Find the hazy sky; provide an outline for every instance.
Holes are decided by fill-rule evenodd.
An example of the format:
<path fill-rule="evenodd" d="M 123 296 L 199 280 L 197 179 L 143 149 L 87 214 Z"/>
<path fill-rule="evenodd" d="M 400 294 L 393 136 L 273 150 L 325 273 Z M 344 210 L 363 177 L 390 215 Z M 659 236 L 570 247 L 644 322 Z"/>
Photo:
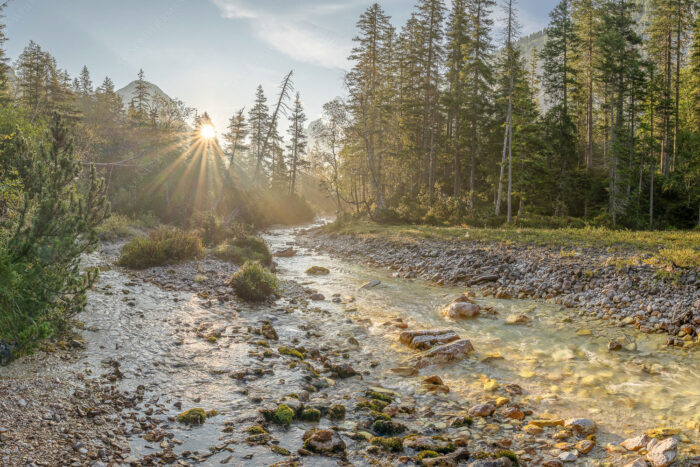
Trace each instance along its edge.
<path fill-rule="evenodd" d="M 29 0 L 10 0 L 5 12 L 8 55 L 14 60 L 29 41 L 33 40 L 56 57 L 60 66 L 77 76 L 83 65 L 87 65 L 96 87 L 108 74 L 119 89 L 135 79 L 139 68 L 144 68 L 146 79 L 156 84 L 170 96 L 179 98 L 200 111 L 208 111 L 220 129 L 237 108 L 250 106 L 257 85 L 262 84 L 269 99 L 273 97 L 278 83 L 287 71 L 294 69 L 296 89 L 300 92 L 310 119 L 318 118 L 323 103 L 343 93 L 342 78 L 357 19 L 371 0 Z M 557 0 L 519 0 L 520 18 L 524 35 L 541 29 L 547 24 L 549 12 Z M 415 0 L 384 0 L 379 3 L 392 18 L 392 22 L 398 29 L 408 17 L 415 4 Z"/>

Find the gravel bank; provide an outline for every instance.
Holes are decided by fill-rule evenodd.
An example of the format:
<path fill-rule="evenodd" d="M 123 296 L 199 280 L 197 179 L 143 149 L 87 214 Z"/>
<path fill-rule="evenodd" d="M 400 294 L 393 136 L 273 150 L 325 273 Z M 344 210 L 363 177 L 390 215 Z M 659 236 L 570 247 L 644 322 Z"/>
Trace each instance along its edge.
<path fill-rule="evenodd" d="M 624 325 L 633 325 L 645 332 L 664 332 L 669 334 L 669 344 L 678 345 L 697 339 L 700 332 L 700 272 L 696 269 L 684 270 L 675 284 L 658 279 L 653 268 L 645 264 L 629 265 L 618 254 L 614 255 L 602 249 L 590 248 L 563 251 L 559 248 L 478 243 L 466 241 L 420 240 L 393 241 L 352 235 L 326 234 L 316 229 L 299 237 L 300 243 L 331 254 L 396 271 L 397 276 L 405 278 L 421 278 L 438 283 L 479 287 L 483 294 L 506 298 L 524 298 L 547 299 L 568 307 L 575 307 L 601 318 L 606 318 Z"/>

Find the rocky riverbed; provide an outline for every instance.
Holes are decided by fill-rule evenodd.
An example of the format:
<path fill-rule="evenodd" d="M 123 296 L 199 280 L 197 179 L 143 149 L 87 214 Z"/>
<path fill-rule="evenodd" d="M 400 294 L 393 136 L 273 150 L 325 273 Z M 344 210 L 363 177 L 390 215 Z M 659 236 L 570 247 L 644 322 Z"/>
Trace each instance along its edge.
<path fill-rule="evenodd" d="M 642 417 L 614 430 L 611 415 L 556 403 L 565 399 L 502 366 L 512 362 L 522 373 L 527 368 L 513 356 L 524 348 L 510 347 L 490 333 L 503 332 L 494 318 L 503 305 L 480 302 L 482 335 L 449 324 L 470 306 L 453 306 L 453 317 L 432 314 L 426 293 L 449 311 L 451 303 L 477 303 L 476 298 L 405 281 L 390 284 L 387 278 L 299 247 L 295 230 L 281 229 L 266 236 L 274 251 L 288 251 L 276 259 L 282 286 L 279 297 L 258 306 L 239 301 L 225 283 L 237 267 L 212 258 L 135 273 L 111 267 L 118 247 L 113 244 L 88 260 L 104 268 L 100 281 L 90 295 L 87 309 L 80 316 L 79 333 L 0 369 L 0 465 L 314 465 L 468 465 L 475 467 L 590 465 L 700 465 L 694 421 L 680 427 L 662 419 L 658 427 Z M 565 347 L 561 378 L 550 382 L 565 386 L 570 363 L 584 358 Z M 696 411 L 691 385 L 682 410 Z M 414 317 L 403 312 L 410 304 L 422 313 Z M 528 330 L 528 323 L 514 323 L 509 329 Z M 641 365 L 631 353 L 628 365 Z M 315 275 L 304 272 L 316 264 Z"/>
<path fill-rule="evenodd" d="M 654 269 L 646 264 L 625 261 L 625 254 L 613 254 L 604 249 L 590 248 L 571 249 L 564 251 L 560 248 L 477 243 L 466 240 L 448 241 L 426 239 L 418 240 L 394 241 L 363 236 L 327 234 L 317 228 L 300 237 L 303 244 L 337 256 L 396 271 L 396 276 L 404 278 L 420 278 L 440 284 L 464 285 L 479 288 L 482 294 L 491 295 L 499 298 L 544 299 L 589 312 L 593 316 L 624 325 L 635 326 L 643 332 L 662 332 L 670 334 L 668 344 L 680 346 L 697 341 L 700 331 L 700 271 L 693 269 L 683 270 L 673 283 L 659 279 Z"/>

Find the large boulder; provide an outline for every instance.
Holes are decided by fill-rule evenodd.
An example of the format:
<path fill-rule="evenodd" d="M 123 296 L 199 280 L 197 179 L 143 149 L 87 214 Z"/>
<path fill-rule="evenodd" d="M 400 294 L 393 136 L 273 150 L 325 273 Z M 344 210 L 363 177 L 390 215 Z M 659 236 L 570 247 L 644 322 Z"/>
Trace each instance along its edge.
<path fill-rule="evenodd" d="M 412 359 L 415 367 L 419 369 L 433 365 L 446 364 L 455 362 L 461 360 L 466 357 L 469 353 L 475 351 L 469 339 L 460 339 L 453 342 L 433 348 L 422 354 Z"/>
<path fill-rule="evenodd" d="M 434 330 L 408 331 L 402 332 L 399 336 L 399 341 L 404 344 L 412 348 L 422 350 L 426 350 L 438 345 L 443 345 L 460 339 L 456 332 L 450 329 L 436 329 Z"/>
<path fill-rule="evenodd" d="M 466 319 L 478 317 L 481 311 L 481 307 L 477 304 L 466 301 L 457 301 L 453 302 L 443 309 L 442 314 L 446 317 L 452 319 Z"/>

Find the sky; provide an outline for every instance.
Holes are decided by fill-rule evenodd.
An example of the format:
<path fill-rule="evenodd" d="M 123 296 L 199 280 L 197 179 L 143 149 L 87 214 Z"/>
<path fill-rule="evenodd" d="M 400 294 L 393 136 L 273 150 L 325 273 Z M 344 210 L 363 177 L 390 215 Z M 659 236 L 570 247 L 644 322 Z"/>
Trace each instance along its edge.
<path fill-rule="evenodd" d="M 9 58 L 15 60 L 31 39 L 56 58 L 60 66 L 75 77 L 86 64 L 96 87 L 108 75 L 120 89 L 136 78 L 139 69 L 143 68 L 147 80 L 157 85 L 169 96 L 181 99 L 188 105 L 209 113 L 218 129 L 222 131 L 236 110 L 251 106 L 257 85 L 262 85 L 269 101 L 273 100 L 282 76 L 293 69 L 295 88 L 300 94 L 310 121 L 320 116 L 323 103 L 343 94 L 343 77 L 358 17 L 372 2 L 368 0 L 42 0 L 10 0 L 4 11 L 8 40 L 6 47 Z M 523 35 L 541 30 L 547 24 L 549 12 L 558 0 L 518 0 Z M 415 6 L 415 0 L 383 0 L 379 2 L 399 30 Z M 503 15 L 498 7 L 495 12 L 497 28 Z"/>

